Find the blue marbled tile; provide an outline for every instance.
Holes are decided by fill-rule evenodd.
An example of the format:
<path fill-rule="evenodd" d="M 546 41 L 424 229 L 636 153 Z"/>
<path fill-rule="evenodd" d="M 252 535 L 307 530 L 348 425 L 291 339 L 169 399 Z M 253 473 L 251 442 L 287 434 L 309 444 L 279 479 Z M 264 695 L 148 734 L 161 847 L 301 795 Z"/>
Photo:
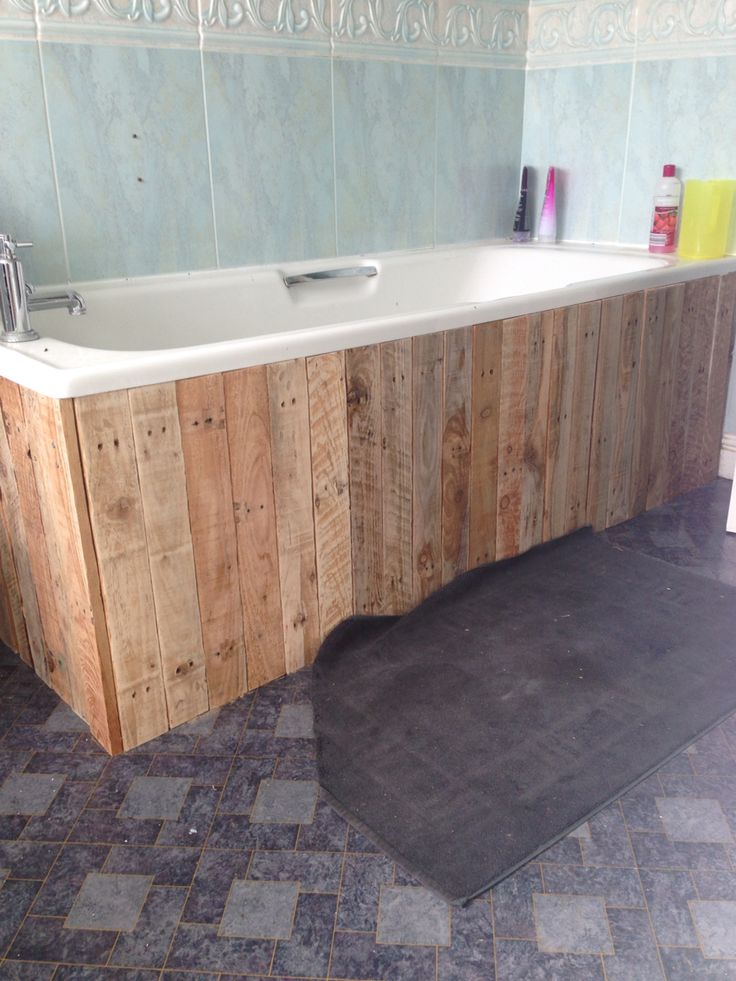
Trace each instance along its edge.
<path fill-rule="evenodd" d="M 343 875 L 337 917 L 337 927 L 342 929 L 374 932 L 377 926 L 378 908 L 381 886 L 390 884 L 393 878 L 393 864 L 389 858 L 379 854 L 346 854 L 344 862 Z"/>
<path fill-rule="evenodd" d="M 58 858 L 45 881 L 35 901 L 33 908 L 34 915 L 65 917 L 69 912 L 78 892 L 86 878 L 88 872 L 100 872 L 110 851 L 109 845 L 68 844 L 63 846 Z"/>
<path fill-rule="evenodd" d="M 135 777 L 147 774 L 153 760 L 152 755 L 139 755 L 126 755 L 108 759 L 89 803 L 90 808 L 105 810 L 117 810 L 123 802 Z"/>
<path fill-rule="evenodd" d="M 533 939 L 537 936 L 533 910 L 533 894 L 544 892 L 539 865 L 529 863 L 493 888 L 492 893 L 494 921 L 494 931 L 496 936 L 520 939 Z"/>
<path fill-rule="evenodd" d="M 197 865 L 200 854 L 199 848 L 166 847 L 159 845 L 152 847 L 119 845 L 112 848 L 105 866 L 105 873 L 143 874 L 152 876 L 154 886 L 185 886 L 191 884 Z"/>
<path fill-rule="evenodd" d="M 72 827 L 81 813 L 92 791 L 92 784 L 76 782 L 64 784 L 44 816 L 31 817 L 23 832 L 22 838 L 50 842 L 61 842 L 65 841 Z"/>
<path fill-rule="evenodd" d="M 297 850 L 314 851 L 325 851 L 340 852 L 344 849 L 347 836 L 347 822 L 319 795 L 317 802 L 312 823 L 300 827 L 297 845 Z M 279 766 L 279 778 L 282 770 Z"/>
<path fill-rule="evenodd" d="M 264 881 L 289 881 L 298 882 L 302 893 L 337 893 L 339 889 L 342 863 L 342 854 L 335 852 L 323 852 L 255 851 L 248 874 L 249 879 Z"/>
<path fill-rule="evenodd" d="M 642 870 L 640 875 L 658 945 L 686 946 L 697 946 L 697 940 L 687 902 L 697 899 L 694 883 L 689 873 L 682 871 L 664 871 Z"/>
<path fill-rule="evenodd" d="M 68 841 L 137 844 L 154 844 L 161 828 L 162 821 L 153 819 L 117 818 L 113 812 L 106 811 L 84 810 L 69 835 Z"/>
<path fill-rule="evenodd" d="M 219 255 L 222 266 L 302 259 L 335 254 L 332 130 L 330 107 L 330 64 L 328 58 L 205 52 L 204 65 Z"/>
<path fill-rule="evenodd" d="M 0 867 L 9 870 L 11 876 L 15 878 L 32 879 L 45 879 L 59 852 L 59 845 L 55 844 L 31 842 L 6 842 L 0 841 Z"/>
<path fill-rule="evenodd" d="M 270 759 L 258 759 L 236 758 L 227 781 L 219 806 L 220 813 L 246 814 L 250 812 L 257 795 L 260 780 L 273 776 L 274 761 Z"/>
<path fill-rule="evenodd" d="M 432 246 L 433 240 L 435 127 L 434 123 L 436 66 L 383 61 L 355 61 L 335 59 L 334 64 L 334 96 L 338 253 L 347 254 Z"/>
<path fill-rule="evenodd" d="M 736 178 L 733 148 L 736 143 L 736 115 L 733 111 L 733 92 L 736 87 L 736 54 L 717 57 L 668 59 L 636 62 L 628 157 L 623 193 L 623 204 L 620 241 L 641 244 L 647 243 L 653 191 L 665 162 L 675 162 L 681 179 Z"/>
<path fill-rule="evenodd" d="M 34 241 L 34 248 L 23 252 L 22 258 L 27 278 L 34 283 L 57 283 L 67 278 L 57 197 L 54 185 L 49 138 L 44 108 L 41 73 L 36 42 L 0 40 L 0 63 L 3 67 L 3 88 L 6 93 L 22 93 L 22 97 L 4 97 L 0 102 L 0 184 L 3 190 L 0 199 L 0 231 L 9 233 L 20 241 Z"/>
<path fill-rule="evenodd" d="M 27 880 L 7 881 L 0 890 L 0 959 L 2 958 L 8 945 L 17 931 L 30 907 L 39 888 L 39 882 Z"/>
<path fill-rule="evenodd" d="M 557 218 L 559 238 L 588 242 L 612 242 L 617 240 L 620 198 L 627 133 L 629 96 L 633 66 L 629 64 L 601 64 L 529 71 L 526 76 L 525 109 L 521 162 L 534 168 L 535 188 L 532 206 L 533 227 L 536 232 L 544 191 L 547 168 L 551 165 L 557 167 Z"/>
<path fill-rule="evenodd" d="M 218 924 L 223 913 L 233 880 L 246 878 L 251 852 L 247 850 L 237 852 L 206 849 L 203 853 L 189 893 L 182 920 L 192 922 Z"/>
<path fill-rule="evenodd" d="M 260 823 L 252 824 L 246 815 L 216 815 L 213 822 L 208 841 L 208 847 L 222 849 L 264 848 L 269 849 L 294 849 L 299 828 L 293 824 L 270 824 Z"/>
<path fill-rule="evenodd" d="M 437 243 L 454 243 L 510 235 L 517 202 L 524 94 L 524 71 L 439 66 L 438 78 L 436 230 Z"/>
<path fill-rule="evenodd" d="M 268 972 L 273 953 L 274 944 L 273 940 L 264 940 L 224 937 L 218 936 L 214 927 L 208 925 L 181 923 L 177 929 L 167 963 L 168 967 L 194 971 L 209 971 L 220 972 L 235 971 L 240 973 L 261 974 Z"/>
<path fill-rule="evenodd" d="M 604 956 L 604 962 L 607 981 L 662 981 L 663 976 L 647 911 L 635 909 L 609 909 L 607 915 L 615 952 L 614 956 Z"/>
<path fill-rule="evenodd" d="M 635 866 L 635 862 L 628 833 L 619 803 L 617 801 L 589 819 L 590 838 L 580 840 L 584 863 L 593 866 Z"/>
<path fill-rule="evenodd" d="M 111 930 L 101 930 L 65 929 L 63 920 L 54 918 L 27 916 L 14 940 L 8 953 L 9 959 L 17 959 L 47 961 L 54 960 L 70 963 L 98 965 L 105 962 L 117 938 L 116 932 Z"/>
<path fill-rule="evenodd" d="M 496 963 L 499 977 L 505 981 L 528 981 L 532 978 L 547 979 L 558 979 L 566 981 L 605 981 L 600 957 L 594 955 L 562 953 L 544 953 L 539 951 L 536 944 L 526 941 L 496 940 Z"/>
<path fill-rule="evenodd" d="M 435 977 L 436 965 L 436 950 L 431 947 L 416 947 L 405 945 L 377 945 L 372 934 L 336 931 L 334 935 L 333 950 L 330 973 L 333 977 L 356 979 L 427 979 Z"/>
<path fill-rule="evenodd" d="M 160 754 L 155 757 L 149 772 L 149 776 L 170 776 L 191 778 L 193 784 L 214 787 L 222 786 L 226 781 L 230 768 L 231 760 L 225 757 L 219 758 L 199 757 L 195 755 L 168 755 Z"/>
<path fill-rule="evenodd" d="M 598 895 L 603 897 L 607 906 L 637 907 L 644 906 L 644 900 L 637 871 L 633 869 L 623 868 L 587 868 L 549 865 L 544 867 L 545 892 L 559 894 L 584 895 Z"/>
<path fill-rule="evenodd" d="M 177 845 L 190 848 L 206 840 L 215 812 L 220 792 L 218 787 L 194 785 L 190 790 L 184 802 L 179 818 L 175 820 L 165 820 L 157 840 L 157 845 Z"/>
<path fill-rule="evenodd" d="M 494 975 L 488 970 L 494 960 L 493 955 L 493 935 L 490 905 L 481 899 L 475 901 L 465 908 L 455 906 L 452 910 L 451 945 L 438 951 L 438 981 L 489 981 Z"/>
<path fill-rule="evenodd" d="M 99 756 L 86 756 L 68 753 L 40 752 L 35 754 L 25 767 L 25 771 L 50 774 L 54 773 L 67 775 L 67 782 L 73 781 L 94 782 L 99 778 L 106 764 L 106 758 Z M 3 777 L 0 771 L 0 779 Z"/>
<path fill-rule="evenodd" d="M 199 54 L 195 51 L 102 45 L 44 44 L 43 49 L 50 120 L 72 279 L 141 275 L 212 266 L 216 263 Z"/>
<path fill-rule="evenodd" d="M 172 937 L 177 925 L 186 897 L 187 890 L 183 888 L 154 888 L 150 891 L 143 906 L 135 928 L 129 932 L 121 934 L 111 957 L 111 963 L 129 966 L 148 967 L 162 967 L 165 961 Z"/>

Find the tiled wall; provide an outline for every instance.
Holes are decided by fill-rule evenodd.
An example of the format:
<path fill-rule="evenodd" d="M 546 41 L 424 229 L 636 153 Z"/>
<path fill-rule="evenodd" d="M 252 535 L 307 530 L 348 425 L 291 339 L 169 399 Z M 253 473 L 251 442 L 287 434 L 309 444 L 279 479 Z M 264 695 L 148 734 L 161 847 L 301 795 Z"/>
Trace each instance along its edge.
<path fill-rule="evenodd" d="M 0 0 L 0 63 L 4 74 L 0 109 L 0 229 L 37 243 L 27 259 L 28 277 L 38 282 L 88 279 L 430 246 L 507 234 L 513 220 L 521 141 L 526 33 L 526 0 L 468 4 L 439 0 L 231 0 L 189 0 L 35 0 Z"/>

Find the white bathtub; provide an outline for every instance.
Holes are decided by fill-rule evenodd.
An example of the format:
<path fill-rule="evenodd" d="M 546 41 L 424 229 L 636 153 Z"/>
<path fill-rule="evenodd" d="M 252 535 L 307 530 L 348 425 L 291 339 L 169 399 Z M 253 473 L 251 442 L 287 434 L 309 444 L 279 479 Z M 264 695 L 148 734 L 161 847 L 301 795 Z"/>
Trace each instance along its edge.
<path fill-rule="evenodd" d="M 328 259 L 273 266 L 73 284 L 87 301 L 87 315 L 73 318 L 63 310 L 37 312 L 32 319 L 41 340 L 0 348 L 0 375 L 56 399 L 127 388 L 316 354 L 489 321 L 736 270 L 736 256 L 710 262 L 692 262 L 650 255 L 645 251 L 494 243 L 401 254 Z M 355 265 L 375 265 L 377 276 L 312 282 L 286 289 L 284 275 Z"/>

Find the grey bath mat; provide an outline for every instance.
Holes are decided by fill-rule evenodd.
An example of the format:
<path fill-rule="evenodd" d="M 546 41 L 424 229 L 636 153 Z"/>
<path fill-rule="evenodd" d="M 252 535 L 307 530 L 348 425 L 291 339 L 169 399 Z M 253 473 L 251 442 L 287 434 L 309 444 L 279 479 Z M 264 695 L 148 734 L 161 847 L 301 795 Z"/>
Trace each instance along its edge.
<path fill-rule="evenodd" d="M 478 569 L 459 578 L 403 617 L 355 617 L 344 622 L 325 640 L 314 665 L 313 688 L 321 783 L 338 806 L 419 879 L 453 901 L 467 901 L 511 873 L 619 795 L 736 708 L 736 590 L 643 555 L 616 548 L 587 529 L 510 560 Z"/>

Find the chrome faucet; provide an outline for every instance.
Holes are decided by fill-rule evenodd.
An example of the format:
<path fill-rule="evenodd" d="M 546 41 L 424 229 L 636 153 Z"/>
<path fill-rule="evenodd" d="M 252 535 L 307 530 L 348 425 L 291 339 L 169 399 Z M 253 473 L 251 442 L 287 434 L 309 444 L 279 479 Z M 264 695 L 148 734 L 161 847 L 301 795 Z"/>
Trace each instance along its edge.
<path fill-rule="evenodd" d="M 0 311 L 3 327 L 0 337 L 0 342 L 13 343 L 38 339 L 39 335 L 32 327 L 30 321 L 30 312 L 65 306 L 71 315 L 80 315 L 86 312 L 86 306 L 82 297 L 75 290 L 64 290 L 44 292 L 36 292 L 35 288 L 26 282 L 21 263 L 16 254 L 16 248 L 30 247 L 32 243 L 17 243 L 8 234 L 0 233 Z"/>

